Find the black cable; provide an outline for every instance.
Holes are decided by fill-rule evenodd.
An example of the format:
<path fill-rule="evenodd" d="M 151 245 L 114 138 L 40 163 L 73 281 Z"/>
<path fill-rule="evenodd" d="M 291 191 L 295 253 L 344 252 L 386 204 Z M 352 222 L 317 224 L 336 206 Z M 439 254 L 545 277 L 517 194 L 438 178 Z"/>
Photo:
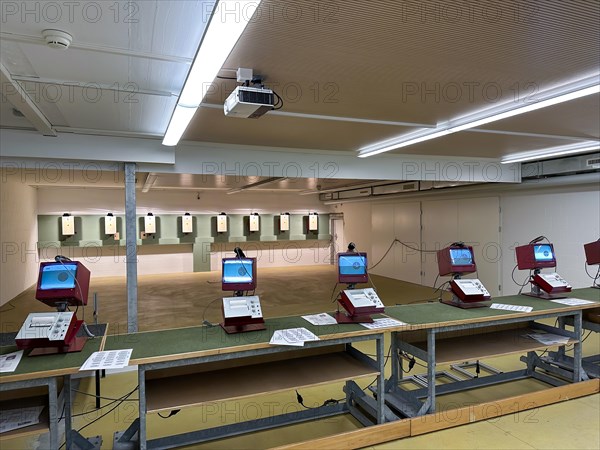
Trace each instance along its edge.
<path fill-rule="evenodd" d="M 514 277 L 515 270 L 517 269 L 518 265 L 516 263 L 512 270 L 511 275 L 512 280 L 516 285 L 520 287 L 520 289 L 518 292 L 519 296 L 520 295 L 524 287 L 529 283 L 531 275 L 529 274 L 526 279 L 522 284 L 516 281 Z"/>
<path fill-rule="evenodd" d="M 273 108 L 273 110 L 279 110 L 283 108 L 284 104 L 283 100 L 273 89 L 273 93 L 278 100 L 275 104 Z M 280 106 L 276 106 L 279 104 L 280 102 Z"/>
<path fill-rule="evenodd" d="M 228 77 L 218 76 L 215 78 L 219 79 L 234 80 L 238 81 L 237 80 L 237 77 Z"/>
<path fill-rule="evenodd" d="M 219 297 L 220 298 L 216 298 L 211 301 L 204 307 L 202 315 L 202 323 L 209 322 L 205 320 L 205 315 L 208 308 L 210 306 L 215 302 L 222 299 Z"/>
<path fill-rule="evenodd" d="M 414 247 L 411 246 L 397 239 L 395 239 L 395 241 L 408 248 L 415 251 L 422 253 L 437 253 L 437 250 L 425 250 Z"/>
<path fill-rule="evenodd" d="M 118 402 L 118 406 L 125 401 L 139 401 L 139 399 L 128 399 L 129 396 L 138 389 L 139 386 L 136 386 L 133 390 L 126 394 L 100 407 L 99 409 L 103 409 L 113 404 Z M 92 411 L 76 414 L 72 414 L 71 417 L 78 417 L 90 414 Z M 65 418 L 64 413 L 65 405 L 61 414 L 61 417 L 57 420 L 59 421 Z M 105 415 L 111 412 L 114 408 L 108 412 L 98 417 L 93 421 L 100 419 Z M 92 422 L 86 425 L 87 426 L 94 422 Z M 66 444 L 63 444 L 60 448 Z M 79 431 L 84 428 L 81 428 Z"/>
<path fill-rule="evenodd" d="M 583 344 L 588 337 L 592 334 L 592 330 L 589 330 L 587 334 L 580 342 L 580 344 Z M 570 351 L 574 349 L 574 345 L 573 344 L 570 346 L 571 347 L 567 349 L 565 345 L 565 352 Z"/>
<path fill-rule="evenodd" d="M 159 417 L 164 418 L 162 419 L 167 419 L 175 415 L 179 412 L 180 412 L 180 409 L 176 409 L 171 411 L 170 412 L 168 416 L 164 416 L 159 412 L 157 413 Z"/>
<path fill-rule="evenodd" d="M 92 397 L 99 398 L 105 400 L 113 401 L 117 401 L 121 400 L 122 396 L 118 398 L 113 398 L 105 397 L 89 393 L 75 389 L 71 389 L 71 391 L 76 392 L 80 394 Z M 129 399 L 126 401 L 139 401 L 139 399 Z"/>
<path fill-rule="evenodd" d="M 600 266 L 599 264 L 598 268 L 597 272 L 595 276 L 590 275 L 590 274 L 588 271 L 588 266 L 586 262 L 584 262 L 584 267 L 585 271 L 589 278 L 593 279 L 594 281 L 598 279 L 600 275 Z"/>
<path fill-rule="evenodd" d="M 396 242 L 396 239 L 394 239 L 384 254 L 378 262 L 370 267 L 369 269 L 368 267 L 368 271 L 372 270 L 380 264 L 385 258 Z"/>
<path fill-rule="evenodd" d="M 400 356 L 408 361 L 409 361 L 409 368 L 408 372 L 413 368 L 415 364 L 424 368 L 427 368 L 427 366 L 417 362 L 414 356 L 410 355 L 403 351 L 401 353 L 400 351 Z"/>
<path fill-rule="evenodd" d="M 0 310 L 0 313 L 4 313 L 12 310 L 16 307 L 9 302 L 6 304 L 11 307 L 9 308 L 11 309 Z"/>
<path fill-rule="evenodd" d="M 331 302 L 333 303 L 336 299 L 338 297 L 334 298 L 334 294 L 336 289 L 339 284 L 337 281 L 331 293 L 330 298 Z"/>
<path fill-rule="evenodd" d="M 109 414 L 122 404 L 125 400 L 137 390 L 139 386 L 135 386 L 137 387 L 124 396 L 120 402 L 108 411 L 77 430 L 78 434 L 79 433 L 84 429 L 88 427 L 102 418 Z M 66 445 L 66 440 L 59 448 L 59 450 L 64 446 Z"/>
<path fill-rule="evenodd" d="M 394 238 L 394 239 L 384 254 L 378 262 L 370 267 L 369 270 L 371 270 L 378 266 L 385 258 L 396 242 L 412 250 L 422 253 L 437 253 L 437 251 L 435 250 L 423 250 L 412 246 L 396 238 Z"/>

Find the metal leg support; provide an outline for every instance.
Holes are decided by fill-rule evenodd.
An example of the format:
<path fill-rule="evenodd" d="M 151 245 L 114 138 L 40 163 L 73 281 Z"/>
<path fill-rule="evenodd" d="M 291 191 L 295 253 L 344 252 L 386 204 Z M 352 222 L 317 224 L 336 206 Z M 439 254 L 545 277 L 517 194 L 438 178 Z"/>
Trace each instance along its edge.
<path fill-rule="evenodd" d="M 64 377 L 64 391 L 65 413 L 65 437 L 67 450 L 99 450 L 102 443 L 102 437 L 98 436 L 88 439 L 84 438 L 78 431 L 72 429 L 72 383 L 71 376 L 68 375 Z"/>

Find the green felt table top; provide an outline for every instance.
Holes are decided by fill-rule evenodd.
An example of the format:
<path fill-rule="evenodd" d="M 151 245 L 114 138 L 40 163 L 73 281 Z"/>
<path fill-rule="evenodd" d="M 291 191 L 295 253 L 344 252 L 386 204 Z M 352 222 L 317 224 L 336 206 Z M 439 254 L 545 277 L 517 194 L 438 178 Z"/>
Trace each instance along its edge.
<path fill-rule="evenodd" d="M 275 330 L 304 327 L 323 339 L 331 339 L 354 336 L 380 334 L 381 330 L 370 330 L 358 324 L 314 326 L 299 316 L 292 316 L 279 318 L 265 319 L 266 330 L 255 331 L 233 334 L 227 334 L 219 325 L 210 327 L 203 326 L 144 332 L 129 334 L 108 336 L 106 341 L 105 350 L 128 348 L 133 348 L 130 364 L 151 362 L 151 360 L 180 359 L 176 355 L 186 354 L 191 357 L 193 354 L 204 355 L 242 351 L 254 348 L 266 348 Z"/>
<path fill-rule="evenodd" d="M 269 347 L 269 342 L 275 330 L 304 327 L 323 339 L 329 339 L 380 334 L 381 330 L 370 330 L 358 324 L 315 326 L 298 316 L 265 319 L 266 330 L 232 334 L 228 334 L 218 326 L 209 327 L 203 326 L 115 335 L 107 336 L 103 350 L 133 348 L 130 364 L 135 364 L 249 350 Z M 429 328 L 442 324 L 478 323 L 502 318 L 533 316 L 537 313 L 546 313 L 577 310 L 600 306 L 600 290 L 590 288 L 573 290 L 568 296 L 595 301 L 598 305 L 571 307 L 545 300 L 524 296 L 509 296 L 494 298 L 492 302 L 533 307 L 533 313 L 524 313 L 486 308 L 463 309 L 439 303 L 418 304 L 386 307 L 385 315 L 406 322 L 408 326 L 389 329 L 385 331 L 398 331 Z M 58 376 L 76 372 L 86 359 L 95 351 L 100 350 L 101 339 L 96 339 L 88 341 L 82 352 L 58 355 L 31 357 L 24 356 L 15 372 L 6 374 L 0 374 L 0 382 L 4 382 L 48 376 Z M 0 347 L 0 355 L 17 350 L 14 346 Z"/>
<path fill-rule="evenodd" d="M 591 288 L 573 290 L 568 296 L 572 298 L 578 298 L 597 302 L 598 305 L 569 306 L 551 301 L 520 295 L 498 297 L 492 299 L 492 303 L 498 303 L 522 306 L 529 306 L 533 308 L 531 313 L 502 310 L 485 307 L 479 308 L 463 309 L 438 302 L 432 303 L 394 306 L 386 308 L 385 314 L 391 317 L 411 325 L 411 329 L 422 329 L 435 327 L 441 324 L 456 325 L 463 323 L 472 323 L 490 321 L 507 317 L 532 316 L 536 313 L 549 313 L 561 311 L 568 311 L 591 308 L 600 306 L 600 290 Z"/>
<path fill-rule="evenodd" d="M 30 350 L 25 350 L 22 358 L 14 372 L 6 373 L 0 373 L 0 383 L 4 383 L 26 379 L 31 379 L 42 378 L 50 376 L 61 376 L 78 372 L 80 367 L 92 353 L 100 350 L 103 338 L 102 335 L 87 341 L 82 351 L 69 353 L 51 355 L 27 356 Z M 18 351 L 18 348 L 14 345 L 0 347 L 0 354 L 5 354 Z"/>

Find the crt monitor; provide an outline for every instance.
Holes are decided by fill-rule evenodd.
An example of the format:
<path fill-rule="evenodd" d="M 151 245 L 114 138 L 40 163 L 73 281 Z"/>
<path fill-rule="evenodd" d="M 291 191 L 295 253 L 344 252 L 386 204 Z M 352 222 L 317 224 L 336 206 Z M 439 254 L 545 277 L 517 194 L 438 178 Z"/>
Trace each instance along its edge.
<path fill-rule="evenodd" d="M 551 243 L 536 243 L 534 244 L 529 244 L 522 246 L 516 247 L 515 252 L 516 250 L 517 265 L 519 270 L 529 270 L 547 268 L 552 268 L 556 266 L 556 261 L 553 246 Z"/>
<path fill-rule="evenodd" d="M 344 252 L 342 253 L 338 253 L 338 282 L 347 284 L 364 283 L 368 283 L 367 262 L 367 254 L 363 252 Z"/>
<path fill-rule="evenodd" d="M 61 304 L 66 304 L 74 306 L 87 304 L 90 278 L 90 272 L 82 263 L 74 261 L 55 261 L 41 263 L 40 267 L 35 298 L 50 306 L 55 307 Z"/>
<path fill-rule="evenodd" d="M 254 290 L 256 287 L 256 258 L 240 257 L 235 258 L 222 258 L 222 291 L 245 291 Z"/>
<path fill-rule="evenodd" d="M 600 264 L 600 240 L 596 240 L 596 241 L 584 244 L 584 248 L 586 257 L 586 263 L 589 265 L 596 265 Z"/>
<path fill-rule="evenodd" d="M 439 275 L 443 276 L 451 274 L 463 274 L 476 272 L 476 266 L 472 246 L 456 245 L 452 245 L 437 252 Z"/>

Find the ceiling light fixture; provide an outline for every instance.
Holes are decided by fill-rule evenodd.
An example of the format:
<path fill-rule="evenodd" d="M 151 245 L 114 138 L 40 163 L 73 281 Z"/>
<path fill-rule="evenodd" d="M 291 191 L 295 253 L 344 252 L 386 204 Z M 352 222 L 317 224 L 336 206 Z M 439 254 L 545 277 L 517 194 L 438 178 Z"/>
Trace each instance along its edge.
<path fill-rule="evenodd" d="M 394 150 L 461 131 L 466 130 L 511 117 L 586 96 L 599 93 L 600 87 L 598 80 L 598 75 L 590 78 L 536 95 L 539 100 L 516 108 L 511 108 L 511 104 L 506 104 L 492 110 L 486 110 L 439 125 L 436 129 L 422 129 L 407 135 L 377 143 L 360 149 L 358 156 L 362 158 Z"/>
<path fill-rule="evenodd" d="M 168 146 L 177 145 L 210 86 L 261 2 L 260 0 L 250 2 L 238 0 L 219 0 L 214 9 L 209 23 L 203 37 L 189 73 L 166 131 L 162 144 Z"/>
<path fill-rule="evenodd" d="M 153 186 L 156 182 L 158 178 L 158 175 L 154 173 L 148 173 L 148 174 L 145 181 L 141 191 L 143 193 L 147 193 Z"/>
<path fill-rule="evenodd" d="M 600 149 L 600 144 L 598 143 L 589 142 L 584 145 L 572 146 L 574 145 L 550 148 L 540 151 L 534 151 L 514 154 L 503 158 L 500 162 L 503 164 L 515 163 L 531 161 L 569 155 L 589 152 Z"/>

